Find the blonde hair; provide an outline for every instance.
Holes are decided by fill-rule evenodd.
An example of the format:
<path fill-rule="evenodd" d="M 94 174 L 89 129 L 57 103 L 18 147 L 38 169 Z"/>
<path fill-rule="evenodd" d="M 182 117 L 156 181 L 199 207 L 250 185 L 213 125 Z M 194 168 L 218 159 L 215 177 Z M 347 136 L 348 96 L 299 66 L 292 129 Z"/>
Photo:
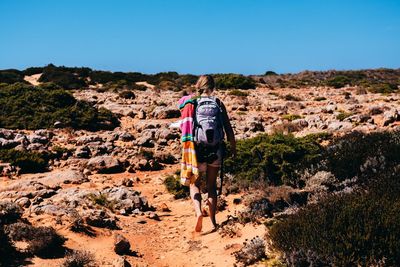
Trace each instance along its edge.
<path fill-rule="evenodd" d="M 210 75 L 201 75 L 196 83 L 195 88 L 198 89 L 198 90 L 200 94 L 204 92 L 211 93 L 215 88 L 215 83 L 213 77 Z"/>

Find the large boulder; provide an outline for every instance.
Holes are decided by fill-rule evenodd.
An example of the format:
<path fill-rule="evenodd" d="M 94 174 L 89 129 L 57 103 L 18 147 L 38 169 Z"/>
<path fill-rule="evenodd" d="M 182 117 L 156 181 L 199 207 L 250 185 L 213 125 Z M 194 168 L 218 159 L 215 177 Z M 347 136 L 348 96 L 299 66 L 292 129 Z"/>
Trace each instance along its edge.
<path fill-rule="evenodd" d="M 92 158 L 88 161 L 87 166 L 88 169 L 92 171 L 96 171 L 99 173 L 117 173 L 122 172 L 124 171 L 124 167 L 122 163 L 117 159 L 111 156 L 98 156 L 93 158 Z"/>
<path fill-rule="evenodd" d="M 81 172 L 76 170 L 68 169 L 66 170 L 56 171 L 42 174 L 36 177 L 36 181 L 46 186 L 51 187 L 61 186 L 63 184 L 81 184 L 88 181 L 88 178 Z"/>

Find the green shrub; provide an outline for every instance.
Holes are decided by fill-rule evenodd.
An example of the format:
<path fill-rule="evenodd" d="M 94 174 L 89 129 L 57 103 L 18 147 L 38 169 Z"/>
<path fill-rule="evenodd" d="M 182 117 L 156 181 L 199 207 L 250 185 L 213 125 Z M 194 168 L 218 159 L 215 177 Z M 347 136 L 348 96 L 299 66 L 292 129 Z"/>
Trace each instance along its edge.
<path fill-rule="evenodd" d="M 88 102 L 76 100 L 69 92 L 57 89 L 52 90 L 48 90 L 38 87 L 18 83 L 4 87 L 0 91 L 0 106 L 4 106 L 0 111 L 0 127 L 14 129 L 33 129 L 52 128 L 55 122 L 59 121 L 66 127 L 71 127 L 75 129 L 85 129 L 94 131 L 101 129 L 113 129 L 119 125 L 118 118 L 109 111 L 105 109 L 97 109 L 92 106 Z"/>
<path fill-rule="evenodd" d="M 254 89 L 256 88 L 256 84 L 254 80 L 252 78 L 237 74 L 216 74 L 214 75 L 213 75 L 215 80 L 216 88 L 221 89 Z"/>
<path fill-rule="evenodd" d="M 286 114 L 282 116 L 282 119 L 286 120 L 291 121 L 302 118 L 302 116 L 297 114 Z"/>
<path fill-rule="evenodd" d="M 95 258 L 93 254 L 87 251 L 75 251 L 74 249 L 74 251 L 68 254 L 67 255 L 62 265 L 62 267 L 85 267 L 96 266 L 95 263 Z"/>
<path fill-rule="evenodd" d="M 374 84 L 369 86 L 368 89 L 371 93 L 375 93 L 388 94 L 395 92 L 399 89 L 398 88 L 396 84 L 385 83 L 382 83 L 378 84 Z"/>
<path fill-rule="evenodd" d="M 351 80 L 346 76 L 339 75 L 337 76 L 332 78 L 326 81 L 326 85 L 335 88 L 341 88 L 349 84 L 351 84 Z"/>
<path fill-rule="evenodd" d="M 318 144 L 319 138 L 326 138 L 326 136 L 310 135 L 303 138 L 296 138 L 292 135 L 275 134 L 270 136 L 263 134 L 256 137 L 237 141 L 237 158 L 235 159 L 228 157 L 224 162 L 225 171 L 234 175 L 237 182 L 245 187 L 251 185 L 254 181 L 261 180 L 270 184 L 278 185 L 284 184 L 297 186 L 299 181 L 300 173 L 315 161 L 320 158 L 323 148 Z"/>
<path fill-rule="evenodd" d="M 23 72 L 24 75 L 29 76 L 42 73 L 44 68 L 42 67 L 30 67 L 26 69 Z"/>
<path fill-rule="evenodd" d="M 18 82 L 25 83 L 24 78 L 24 77 L 20 71 L 12 69 L 8 69 L 10 70 L 0 70 L 0 83 L 12 84 Z"/>
<path fill-rule="evenodd" d="M 189 188 L 186 186 L 181 185 L 179 176 L 174 175 L 170 175 L 165 178 L 164 183 L 169 193 L 173 194 L 175 198 L 175 199 L 186 198 L 189 196 Z"/>
<path fill-rule="evenodd" d="M 273 225 L 268 234 L 273 242 L 274 247 L 283 253 L 289 266 L 398 266 L 400 262 L 400 214 L 400 178 L 397 174 L 393 175 L 385 173 L 380 173 L 375 184 L 370 184 L 368 192 L 357 192 L 339 195 L 333 195 L 323 200 L 319 203 L 307 206 L 297 213 Z"/>
<path fill-rule="evenodd" d="M 400 163 L 400 131 L 395 131 L 393 132 L 377 132 L 366 134 L 358 132 L 353 132 L 333 140 L 331 145 L 327 147 L 323 157 L 326 161 L 328 170 L 332 172 L 340 181 L 357 176 L 359 180 L 363 179 L 367 179 L 373 174 Z"/>
<path fill-rule="evenodd" d="M 11 261 L 15 259 L 15 257 L 16 251 L 13 243 L 4 232 L 3 229 L 2 225 L 0 223 L 0 267 L 4 266 L 4 267 L 8 266 L 12 266 Z"/>
<path fill-rule="evenodd" d="M 56 67 L 53 65 L 47 65 L 43 70 L 43 72 L 38 81 L 41 82 L 51 82 L 56 84 L 62 88 L 67 89 L 77 89 L 87 87 L 87 85 L 84 79 L 80 77 L 77 69 L 73 69 L 62 67 Z"/>
<path fill-rule="evenodd" d="M 21 207 L 17 204 L 10 201 L 6 201 L 2 200 L 4 201 L 0 201 L 0 229 L 2 225 L 7 224 L 13 223 L 20 219 L 23 213 L 23 211 Z"/>
<path fill-rule="evenodd" d="M 32 173 L 43 172 L 47 170 L 47 165 L 48 161 L 45 155 L 33 152 L 16 150 L 14 149 L 0 149 L 0 161 L 9 163 L 13 166 L 21 167 L 21 173 Z"/>
<path fill-rule="evenodd" d="M 295 96 L 291 94 L 288 94 L 284 96 L 284 99 L 288 101 L 301 101 L 303 100 L 299 97 Z"/>
<path fill-rule="evenodd" d="M 116 201 L 114 200 L 109 200 L 106 194 L 100 193 L 98 194 L 89 194 L 88 197 L 93 203 L 100 206 L 105 207 L 112 211 L 114 211 L 116 203 Z"/>
<path fill-rule="evenodd" d="M 322 101 L 326 100 L 326 97 L 316 97 L 315 96 L 314 101 Z"/>
<path fill-rule="evenodd" d="M 245 97 L 249 95 L 248 93 L 237 89 L 235 89 L 230 91 L 229 91 L 228 95 L 238 96 L 241 97 Z"/>
<path fill-rule="evenodd" d="M 276 72 L 272 71 L 266 71 L 264 75 L 267 76 L 274 76 L 278 75 Z"/>
<path fill-rule="evenodd" d="M 353 115 L 353 113 L 349 112 L 347 112 L 341 111 L 336 117 L 337 120 L 342 121 L 347 118 Z"/>
<path fill-rule="evenodd" d="M 162 90 L 176 91 L 180 91 L 181 89 L 180 85 L 173 81 L 166 80 L 162 80 L 156 87 Z"/>

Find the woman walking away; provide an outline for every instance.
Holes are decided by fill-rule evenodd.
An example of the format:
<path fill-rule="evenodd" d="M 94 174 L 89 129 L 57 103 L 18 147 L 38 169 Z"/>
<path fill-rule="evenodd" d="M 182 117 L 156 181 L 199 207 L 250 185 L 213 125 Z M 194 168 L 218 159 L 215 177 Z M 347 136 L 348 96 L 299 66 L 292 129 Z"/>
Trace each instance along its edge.
<path fill-rule="evenodd" d="M 196 232 L 201 232 L 203 215 L 202 215 L 200 186 L 201 182 L 198 178 L 201 174 L 205 174 L 208 197 L 207 202 L 209 206 L 209 214 L 214 230 L 218 229 L 215 216 L 217 205 L 217 187 L 216 182 L 218 173 L 221 167 L 224 155 L 224 132 L 228 140 L 234 157 L 236 157 L 236 144 L 233 130 L 224 104 L 217 98 L 213 96 L 215 85 L 213 78 L 209 75 L 203 75 L 198 80 L 195 88 L 199 91 L 197 96 L 192 95 L 181 98 L 180 102 L 181 114 L 181 126 L 182 132 L 183 150 L 181 170 L 181 182 L 190 186 L 190 193 L 194 206 L 197 219 L 195 229 Z M 185 145 L 185 142 L 189 139 L 190 143 Z M 194 144 L 194 151 L 191 149 Z M 191 114 L 192 118 L 188 118 Z"/>

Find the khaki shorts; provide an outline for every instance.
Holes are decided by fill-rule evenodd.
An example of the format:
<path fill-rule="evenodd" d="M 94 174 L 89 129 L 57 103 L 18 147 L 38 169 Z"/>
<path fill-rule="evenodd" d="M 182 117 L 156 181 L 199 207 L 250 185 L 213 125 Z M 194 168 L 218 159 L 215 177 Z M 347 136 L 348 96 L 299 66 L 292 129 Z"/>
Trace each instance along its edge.
<path fill-rule="evenodd" d="M 217 152 L 217 154 L 218 158 L 214 161 L 212 163 L 202 162 L 198 162 L 198 166 L 199 172 L 205 172 L 207 171 L 207 167 L 215 167 L 219 168 L 221 167 L 222 157 L 222 152 L 220 148 Z"/>

